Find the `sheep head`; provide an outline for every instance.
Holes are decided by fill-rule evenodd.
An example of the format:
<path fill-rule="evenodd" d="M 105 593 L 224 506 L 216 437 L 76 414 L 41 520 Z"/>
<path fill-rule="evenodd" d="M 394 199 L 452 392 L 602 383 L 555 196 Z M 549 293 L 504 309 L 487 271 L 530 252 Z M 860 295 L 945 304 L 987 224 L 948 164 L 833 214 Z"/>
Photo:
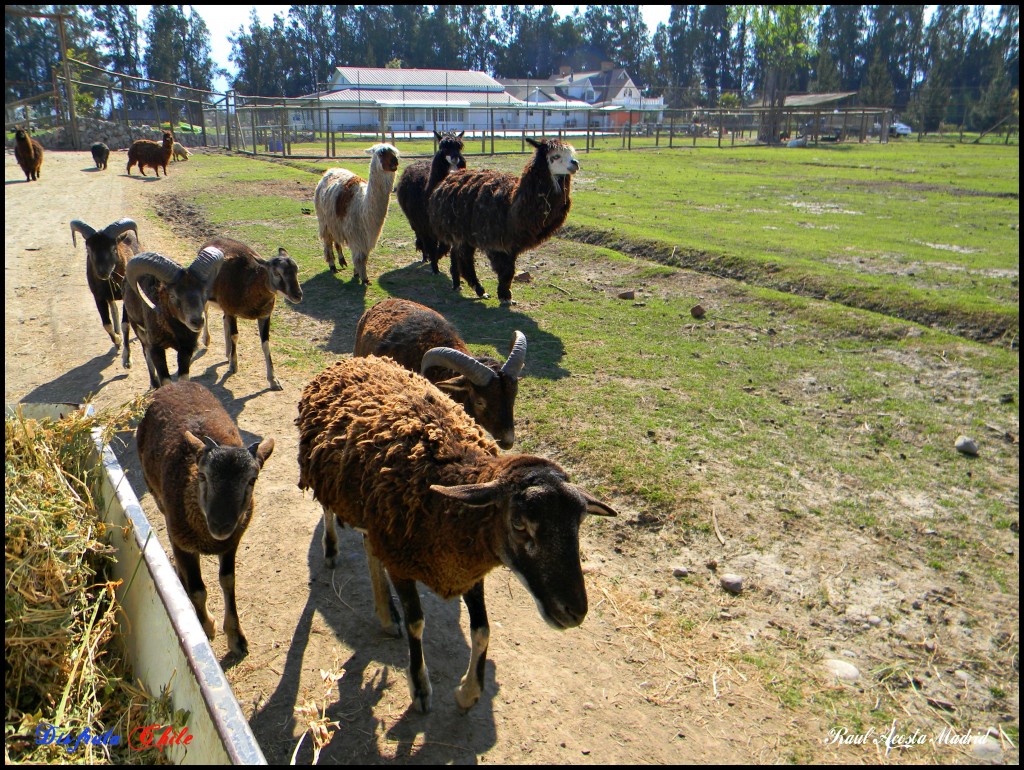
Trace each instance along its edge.
<path fill-rule="evenodd" d="M 302 301 L 303 294 L 298 279 L 298 269 L 297 264 L 283 247 L 279 247 L 278 255 L 267 261 L 271 291 L 278 292 L 294 305 Z"/>
<path fill-rule="evenodd" d="M 134 231 L 137 239 L 138 235 L 137 225 L 131 218 L 123 218 L 110 224 L 100 232 L 101 238 L 95 238 L 98 232 L 81 220 L 71 220 L 70 227 L 74 246 L 77 246 L 76 233 L 83 235 L 85 242 L 87 258 L 96 276 L 103 280 L 109 280 L 118 262 L 118 254 L 117 243 L 119 236 L 128 231 Z"/>
<path fill-rule="evenodd" d="M 431 485 L 431 491 L 472 507 L 497 507 L 504 529 L 497 536 L 499 557 L 531 593 L 544 620 L 557 630 L 580 626 L 588 612 L 587 598 L 579 556 L 579 526 L 585 514 L 616 516 L 615 510 L 568 481 L 564 471 L 555 463 L 534 456 L 512 455 L 501 459 L 494 479 L 488 482 L 453 486 Z"/>
<path fill-rule="evenodd" d="M 251 506 L 253 489 L 260 470 L 274 449 L 274 440 L 269 437 L 248 447 L 222 446 L 208 436 L 201 440 L 187 430 L 183 436 L 195 453 L 199 506 L 211 536 L 218 540 L 226 540 L 231 537 Z"/>
<path fill-rule="evenodd" d="M 514 405 L 518 390 L 518 381 L 525 362 L 527 340 L 522 332 L 516 330 L 508 359 L 496 370 L 465 353 L 450 347 L 440 347 L 429 350 L 423 355 L 420 372 L 425 374 L 430 367 L 442 367 L 458 372 L 459 376 L 449 380 L 437 383 L 437 387 L 458 402 L 464 405 L 468 413 L 493 436 L 501 449 L 510 449 L 515 441 L 514 418 Z"/>
<path fill-rule="evenodd" d="M 147 294 L 139 289 L 138 282 L 145 275 L 151 276 L 165 285 L 170 313 L 193 332 L 199 333 L 203 328 L 205 304 L 209 299 L 217 276 L 223 263 L 224 255 L 220 249 L 209 247 L 202 250 L 190 266 L 186 269 L 169 259 L 155 252 L 147 252 L 133 257 L 127 264 L 126 277 L 130 286 L 152 310 L 156 307 Z"/>

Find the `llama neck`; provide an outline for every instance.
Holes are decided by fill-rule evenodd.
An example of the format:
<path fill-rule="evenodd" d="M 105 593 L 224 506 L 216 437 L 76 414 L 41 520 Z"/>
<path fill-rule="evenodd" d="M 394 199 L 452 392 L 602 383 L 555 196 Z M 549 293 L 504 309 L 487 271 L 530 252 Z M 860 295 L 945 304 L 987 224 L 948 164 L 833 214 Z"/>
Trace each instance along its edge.
<path fill-rule="evenodd" d="M 390 195 L 394 182 L 395 172 L 386 172 L 376 165 L 371 168 L 366 190 L 366 197 L 370 216 L 378 215 L 382 221 L 387 212 L 390 200 Z"/>
<path fill-rule="evenodd" d="M 428 193 L 434 189 L 449 173 L 450 165 L 446 157 L 442 154 L 437 154 L 433 159 L 431 166 L 426 188 Z"/>

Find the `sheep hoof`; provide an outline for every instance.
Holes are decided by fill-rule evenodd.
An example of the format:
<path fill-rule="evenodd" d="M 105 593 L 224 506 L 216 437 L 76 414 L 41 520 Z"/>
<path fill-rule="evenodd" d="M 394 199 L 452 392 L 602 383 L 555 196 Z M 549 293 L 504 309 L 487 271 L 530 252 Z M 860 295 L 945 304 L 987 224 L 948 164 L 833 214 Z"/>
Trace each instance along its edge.
<path fill-rule="evenodd" d="M 329 265 L 330 272 L 333 274 L 337 274 L 338 270 L 336 266 L 332 264 L 333 265 Z"/>
<path fill-rule="evenodd" d="M 249 650 L 247 640 L 240 632 L 235 635 L 229 634 L 228 643 L 229 651 L 240 657 L 244 657 L 248 655 Z"/>
<path fill-rule="evenodd" d="M 336 555 L 326 556 L 325 554 L 325 568 L 332 570 L 336 567 Z"/>
<path fill-rule="evenodd" d="M 214 640 L 216 632 L 214 625 L 211 619 L 208 617 L 200 622 L 209 640 Z"/>
<path fill-rule="evenodd" d="M 455 701 L 460 714 L 466 714 L 479 701 L 480 695 L 480 691 L 472 692 L 475 688 L 466 688 L 465 685 L 461 685 L 455 689 Z M 470 693 L 465 691 L 470 689 Z"/>
<path fill-rule="evenodd" d="M 283 387 L 279 380 L 275 379 L 269 381 L 269 389 L 273 391 L 282 391 Z"/>

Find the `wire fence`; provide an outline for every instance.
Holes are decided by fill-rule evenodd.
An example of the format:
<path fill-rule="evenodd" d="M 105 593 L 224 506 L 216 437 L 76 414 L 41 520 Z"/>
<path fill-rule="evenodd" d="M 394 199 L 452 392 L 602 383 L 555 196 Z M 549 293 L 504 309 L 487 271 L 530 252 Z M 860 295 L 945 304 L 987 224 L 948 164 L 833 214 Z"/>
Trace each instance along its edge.
<path fill-rule="evenodd" d="M 734 148 L 768 144 L 808 145 L 898 141 L 1017 142 L 1016 121 L 1009 121 L 987 134 L 968 133 L 958 126 L 943 125 L 938 132 L 905 134 L 890 108 L 785 107 L 772 113 L 762 106 L 730 109 L 666 108 L 641 101 L 633 108 L 583 108 L 555 103 L 520 103 L 480 106 L 457 103 L 426 104 L 402 97 L 385 105 L 373 101 L 339 102 L 333 93 L 295 99 L 256 97 L 231 92 L 217 93 L 107 70 L 69 58 L 67 67 L 55 68 L 52 87 L 39 95 L 5 105 L 5 129 L 30 124 L 35 136 L 51 146 L 82 150 L 94 141 L 104 141 L 113 149 L 125 149 L 137 138 L 159 138 L 161 130 L 172 129 L 176 139 L 186 146 L 218 147 L 247 154 L 314 159 L 360 156 L 369 143 L 389 140 L 409 155 L 431 154 L 437 149 L 433 132 L 464 131 L 465 155 L 486 155 L 531 152 L 526 139 L 555 136 L 572 141 L 579 151 L 694 147 Z"/>

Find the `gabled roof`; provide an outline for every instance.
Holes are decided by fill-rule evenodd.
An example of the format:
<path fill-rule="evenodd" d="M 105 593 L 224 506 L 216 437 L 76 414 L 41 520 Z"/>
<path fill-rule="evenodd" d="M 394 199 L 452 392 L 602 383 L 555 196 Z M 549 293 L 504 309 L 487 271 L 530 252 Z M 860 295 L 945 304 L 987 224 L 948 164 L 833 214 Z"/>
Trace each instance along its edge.
<path fill-rule="evenodd" d="M 430 107 L 434 108 L 501 107 L 521 108 L 525 106 L 521 101 L 505 93 L 479 92 L 429 91 L 408 89 L 403 92 L 389 89 L 345 88 L 336 91 L 320 93 L 318 103 L 326 107 L 365 108 L 387 107 L 392 108 L 417 108 Z M 301 98 L 316 99 L 316 95 Z"/>
<path fill-rule="evenodd" d="M 784 107 L 811 107 L 835 104 L 851 96 L 855 96 L 857 92 L 834 92 L 832 93 L 816 93 L 798 94 L 787 96 L 784 103 Z"/>
<path fill-rule="evenodd" d="M 406 90 L 459 91 L 501 93 L 504 89 L 498 82 L 485 73 L 476 71 L 429 69 L 407 69 L 356 67 L 336 67 L 330 82 L 332 86 L 338 86 L 363 89 L 367 88 L 379 90 Z"/>

